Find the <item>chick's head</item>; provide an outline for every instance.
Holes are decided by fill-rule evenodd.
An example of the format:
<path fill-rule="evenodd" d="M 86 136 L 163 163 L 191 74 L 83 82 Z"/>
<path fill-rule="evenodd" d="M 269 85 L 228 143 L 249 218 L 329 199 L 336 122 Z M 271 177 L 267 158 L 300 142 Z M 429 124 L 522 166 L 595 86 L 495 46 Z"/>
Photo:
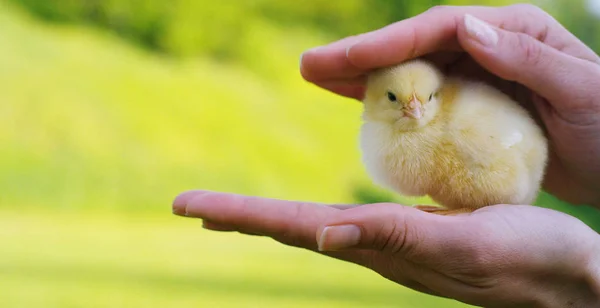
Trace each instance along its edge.
<path fill-rule="evenodd" d="M 369 75 L 364 100 L 364 107 L 363 120 L 373 122 L 378 122 L 393 125 L 396 129 L 404 131 L 417 129 L 426 125 L 434 118 L 440 107 L 440 98 L 438 94 L 443 82 L 443 76 L 439 70 L 431 64 L 422 60 L 413 60 L 391 67 L 378 70 Z"/>

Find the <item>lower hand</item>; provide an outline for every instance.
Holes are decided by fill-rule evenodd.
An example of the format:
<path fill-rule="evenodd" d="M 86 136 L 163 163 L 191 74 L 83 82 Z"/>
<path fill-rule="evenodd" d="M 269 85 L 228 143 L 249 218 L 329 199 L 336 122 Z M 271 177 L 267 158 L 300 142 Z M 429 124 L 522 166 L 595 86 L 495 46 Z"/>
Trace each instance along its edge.
<path fill-rule="evenodd" d="M 598 234 L 576 219 L 560 212 L 531 206 L 500 205 L 487 207 L 466 215 L 444 216 L 426 213 L 413 208 L 394 204 L 371 204 L 359 206 L 328 206 L 320 204 L 293 202 L 202 191 L 190 191 L 177 197 L 173 205 L 174 214 L 203 219 L 205 228 L 217 231 L 237 231 L 242 233 L 267 236 L 287 245 L 309 249 L 332 257 L 362 265 L 397 283 L 424 293 L 451 298 L 470 304 L 489 307 L 595 307 L 600 305 L 600 240 Z"/>

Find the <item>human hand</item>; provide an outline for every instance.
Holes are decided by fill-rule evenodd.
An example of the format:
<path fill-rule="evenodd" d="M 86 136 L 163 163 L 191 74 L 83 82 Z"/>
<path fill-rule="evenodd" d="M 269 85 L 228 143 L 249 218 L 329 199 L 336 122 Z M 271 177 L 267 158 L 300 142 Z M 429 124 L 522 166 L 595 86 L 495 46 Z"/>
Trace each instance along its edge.
<path fill-rule="evenodd" d="M 325 46 L 310 50 L 303 54 L 300 71 L 305 79 L 319 86 L 344 96 L 361 99 L 364 91 L 364 74 L 373 69 L 392 65 L 417 57 L 423 57 L 432 61 L 448 74 L 457 75 L 483 80 L 497 87 L 521 103 L 538 117 L 544 125 L 550 140 L 550 159 L 543 187 L 550 193 L 570 203 L 595 205 L 600 207 L 600 58 L 590 49 L 544 11 L 532 5 L 514 5 L 503 7 L 435 7 L 419 15 L 375 31 L 344 39 Z M 466 13 L 477 18 L 465 18 Z M 486 20 L 487 25 L 479 20 Z"/>
<path fill-rule="evenodd" d="M 358 206 L 327 206 L 322 204 L 302 203 L 202 191 L 191 191 L 178 195 L 173 204 L 173 212 L 178 215 L 203 219 L 205 228 L 217 231 L 237 231 L 242 233 L 267 236 L 287 245 L 309 249 L 339 259 L 362 265 L 397 283 L 425 293 L 451 298 L 473 305 L 492 307 L 597 307 L 600 303 L 600 245 L 598 235 L 579 220 L 560 212 L 531 206 L 496 205 L 484 208 L 467 215 L 444 216 L 427 213 L 413 208 L 394 204 L 373 204 Z"/>

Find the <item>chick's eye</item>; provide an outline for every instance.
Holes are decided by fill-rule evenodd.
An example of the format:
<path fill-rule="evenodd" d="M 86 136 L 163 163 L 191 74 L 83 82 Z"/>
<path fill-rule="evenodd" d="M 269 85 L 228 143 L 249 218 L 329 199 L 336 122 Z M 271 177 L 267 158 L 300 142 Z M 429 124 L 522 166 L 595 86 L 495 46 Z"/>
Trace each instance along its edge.
<path fill-rule="evenodd" d="M 392 93 L 391 92 L 387 92 L 387 96 L 390 101 L 392 102 L 396 102 L 397 100 L 396 96 Z"/>
<path fill-rule="evenodd" d="M 430 102 L 435 95 L 435 93 L 431 93 L 429 97 L 429 100 Z"/>

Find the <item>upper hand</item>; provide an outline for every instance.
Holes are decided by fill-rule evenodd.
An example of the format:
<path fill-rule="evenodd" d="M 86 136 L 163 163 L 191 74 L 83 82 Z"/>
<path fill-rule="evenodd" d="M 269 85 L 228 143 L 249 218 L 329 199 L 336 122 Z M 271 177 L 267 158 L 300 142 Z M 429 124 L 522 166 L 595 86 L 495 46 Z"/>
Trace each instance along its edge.
<path fill-rule="evenodd" d="M 598 235 L 579 220 L 560 212 L 531 206 L 493 206 L 480 209 L 469 215 L 441 216 L 394 204 L 373 204 L 356 207 L 330 206 L 308 203 L 301 203 L 200 191 L 192 191 L 179 195 L 174 202 L 173 210 L 176 214 L 203 219 L 205 228 L 220 231 L 238 231 L 243 233 L 268 236 L 285 244 L 308 249 L 370 268 L 388 279 L 421 292 L 452 298 L 474 305 L 491 307 L 594 307 L 600 304 L 600 246 Z"/>
<path fill-rule="evenodd" d="M 328 45 L 307 51 L 301 60 L 301 72 L 305 79 L 341 95 L 361 99 L 364 91 L 364 75 L 372 69 L 392 65 L 417 57 L 424 57 L 430 59 L 448 73 L 478 78 L 493 84 L 531 110 L 535 110 L 543 123 L 550 139 L 550 159 L 544 186 L 547 191 L 568 202 L 600 206 L 600 58 L 590 49 L 541 9 L 531 5 L 514 5 L 505 7 L 436 7 L 412 18 L 404 20 L 375 31 L 343 39 Z M 487 22 L 491 30 L 478 33 L 489 33 L 483 41 L 479 40 L 467 29 L 466 24 L 476 25 L 477 21 L 466 23 L 465 13 Z"/>

